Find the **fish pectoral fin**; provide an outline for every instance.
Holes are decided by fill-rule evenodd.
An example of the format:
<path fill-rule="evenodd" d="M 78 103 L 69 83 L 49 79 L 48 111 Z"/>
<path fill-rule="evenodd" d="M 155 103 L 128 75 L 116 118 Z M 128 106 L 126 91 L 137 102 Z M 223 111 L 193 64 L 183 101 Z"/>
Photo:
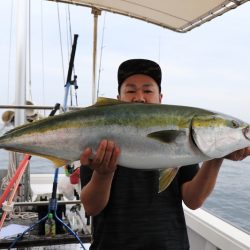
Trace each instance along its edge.
<path fill-rule="evenodd" d="M 160 170 L 159 185 L 159 190 L 158 192 L 160 193 L 166 189 L 171 183 L 175 177 L 178 172 L 178 168 L 166 168 L 168 169 Z"/>
<path fill-rule="evenodd" d="M 152 138 L 165 143 L 170 143 L 176 140 L 177 137 L 186 133 L 184 131 L 174 130 L 161 130 L 163 131 L 159 131 L 151 133 L 147 135 L 150 138 Z"/>

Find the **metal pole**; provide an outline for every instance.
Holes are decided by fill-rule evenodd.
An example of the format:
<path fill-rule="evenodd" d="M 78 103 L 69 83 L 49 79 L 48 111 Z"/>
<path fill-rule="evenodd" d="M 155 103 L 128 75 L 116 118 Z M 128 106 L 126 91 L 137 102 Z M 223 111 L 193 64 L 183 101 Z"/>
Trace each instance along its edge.
<path fill-rule="evenodd" d="M 98 15 L 100 15 L 102 11 L 96 8 L 92 8 L 92 14 L 94 14 L 94 23 L 93 40 L 93 58 L 92 75 L 92 104 L 94 104 L 96 100 L 96 63 L 97 45 L 97 37 L 98 19 Z"/>
<path fill-rule="evenodd" d="M 27 29 L 28 13 L 27 8 L 28 10 L 29 5 L 27 0 L 17 0 L 17 11 L 16 28 L 17 32 L 16 41 L 16 67 L 15 90 L 15 105 L 24 105 L 26 102 L 26 79 L 27 57 Z M 31 197 L 30 179 L 29 174 L 30 176 L 29 166 L 28 166 L 22 180 L 22 184 L 19 189 L 20 193 L 21 200 L 27 200 Z M 25 110 L 22 109 L 18 110 L 18 108 L 15 112 L 15 126 L 21 125 L 25 123 Z M 17 157 L 17 166 L 20 159 L 20 154 Z"/>
<path fill-rule="evenodd" d="M 26 58 L 27 36 L 27 0 L 18 0 L 17 3 L 17 17 L 16 24 L 17 28 L 16 43 L 16 68 L 15 89 L 15 104 L 18 105 L 25 105 L 26 99 Z M 15 113 L 15 126 L 20 125 L 24 123 L 25 119 L 25 111 L 23 110 L 16 110 Z"/>

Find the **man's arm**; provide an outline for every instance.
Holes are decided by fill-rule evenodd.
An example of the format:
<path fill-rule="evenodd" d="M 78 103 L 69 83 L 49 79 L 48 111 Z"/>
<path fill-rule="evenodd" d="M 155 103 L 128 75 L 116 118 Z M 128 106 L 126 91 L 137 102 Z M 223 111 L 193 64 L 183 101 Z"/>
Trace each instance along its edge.
<path fill-rule="evenodd" d="M 250 148 L 244 148 L 246 149 L 239 150 L 232 153 L 223 158 L 215 159 L 208 161 L 204 162 L 195 177 L 191 181 L 187 182 L 182 185 L 182 198 L 186 206 L 192 209 L 196 209 L 202 206 L 203 203 L 213 190 L 215 185 L 218 174 L 223 161 L 223 159 L 229 159 L 235 161 L 243 160 L 245 158 L 250 155 Z"/>
<path fill-rule="evenodd" d="M 81 165 L 90 166 L 94 170 L 90 181 L 82 189 L 80 197 L 83 204 L 85 210 L 87 214 L 91 216 L 97 214 L 103 210 L 107 204 L 109 199 L 111 186 L 114 173 L 117 167 L 117 161 L 121 150 L 117 147 L 113 141 L 102 140 L 92 161 L 90 158 L 92 155 L 92 150 L 89 148 L 85 149 L 80 158 Z"/>

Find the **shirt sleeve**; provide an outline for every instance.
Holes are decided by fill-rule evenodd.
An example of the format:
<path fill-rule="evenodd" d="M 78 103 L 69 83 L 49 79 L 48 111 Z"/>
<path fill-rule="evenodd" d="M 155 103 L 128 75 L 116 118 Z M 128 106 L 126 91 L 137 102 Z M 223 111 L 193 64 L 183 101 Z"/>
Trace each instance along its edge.
<path fill-rule="evenodd" d="M 80 168 L 80 172 L 81 188 L 82 188 L 89 182 L 92 176 L 93 171 L 90 167 L 86 166 L 81 166 Z"/>
<path fill-rule="evenodd" d="M 178 181 L 180 185 L 193 179 L 193 178 L 197 173 L 199 170 L 199 165 L 197 164 L 192 164 L 194 165 L 189 165 L 181 167 L 179 170 L 178 177 Z"/>

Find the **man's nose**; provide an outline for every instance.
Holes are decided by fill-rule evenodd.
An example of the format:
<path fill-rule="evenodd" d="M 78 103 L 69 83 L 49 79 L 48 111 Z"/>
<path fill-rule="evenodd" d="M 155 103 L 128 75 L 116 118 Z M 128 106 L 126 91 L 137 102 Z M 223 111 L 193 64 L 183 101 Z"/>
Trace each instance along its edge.
<path fill-rule="evenodd" d="M 136 92 L 136 93 L 133 100 L 135 102 L 145 103 L 146 101 L 144 96 L 142 92 L 140 91 Z"/>

